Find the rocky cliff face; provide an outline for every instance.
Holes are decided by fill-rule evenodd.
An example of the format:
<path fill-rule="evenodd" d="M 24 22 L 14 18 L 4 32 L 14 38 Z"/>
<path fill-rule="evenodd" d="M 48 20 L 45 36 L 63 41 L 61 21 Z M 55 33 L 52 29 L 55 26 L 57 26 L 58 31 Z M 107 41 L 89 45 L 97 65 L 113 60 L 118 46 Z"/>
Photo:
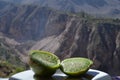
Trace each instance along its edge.
<path fill-rule="evenodd" d="M 120 32 L 120 25 L 111 23 L 109 22 L 99 22 L 97 23 L 93 21 L 94 22 L 83 20 L 80 18 L 70 17 L 72 18 L 68 17 L 66 18 L 70 18 L 69 19 L 63 22 L 63 23 L 65 27 L 63 31 L 58 35 L 51 35 L 47 37 L 44 38 L 36 43 L 32 48 L 33 49 L 40 49 L 49 51 L 54 53 L 60 57 L 62 59 L 69 57 L 76 57 L 80 56 L 83 57 L 87 57 L 93 60 L 94 62 L 94 66 L 92 67 L 109 73 L 113 75 L 118 74 L 119 74 L 119 69 L 120 67 L 118 66 L 120 62 L 119 50 L 120 44 L 119 46 L 120 38 L 119 40 Z M 49 33 L 49 31 L 51 28 L 50 26 L 46 29 Z M 55 31 L 55 28 L 54 29 Z"/>
<path fill-rule="evenodd" d="M 61 12 L 47 8 L 38 6 L 28 5 L 16 6 L 18 5 L 10 5 L 9 9 L 5 10 L 3 14 L 0 12 L 1 13 L 0 20 L 0 28 L 1 36 L 6 39 L 6 43 L 12 45 L 17 52 L 19 52 L 18 56 L 22 57 L 23 62 L 26 61 L 25 57 L 26 57 L 29 50 L 35 49 L 46 50 L 54 53 L 60 57 L 60 59 L 63 59 L 69 57 L 79 57 L 77 56 L 85 57 L 89 58 L 94 61 L 94 65 L 93 68 L 101 70 L 109 73 L 112 75 L 119 75 L 120 73 L 119 71 L 120 67 L 120 20 L 118 19 L 100 19 L 92 18 L 85 15 L 87 14 L 82 14 L 81 16 L 74 14 Z"/>
<path fill-rule="evenodd" d="M 12 41 L 11 40 L 7 38 L 0 36 L 0 77 L 5 77 L 10 76 L 18 72 L 25 70 L 25 66 L 26 67 L 24 62 L 20 61 L 22 60 L 22 55 L 21 57 L 22 54 L 14 47 L 16 46 L 8 43 Z M 14 44 L 16 44 L 15 42 Z"/>
<path fill-rule="evenodd" d="M 78 0 L 80 1 L 76 0 L 2 0 L 4 1 L 20 4 L 29 4 L 40 5 L 46 7 L 44 6 L 50 7 L 54 9 L 60 10 L 63 11 L 78 12 L 82 11 L 87 13 L 92 14 L 95 16 L 95 15 L 98 16 L 107 17 L 120 18 L 120 1 L 118 0 Z"/>

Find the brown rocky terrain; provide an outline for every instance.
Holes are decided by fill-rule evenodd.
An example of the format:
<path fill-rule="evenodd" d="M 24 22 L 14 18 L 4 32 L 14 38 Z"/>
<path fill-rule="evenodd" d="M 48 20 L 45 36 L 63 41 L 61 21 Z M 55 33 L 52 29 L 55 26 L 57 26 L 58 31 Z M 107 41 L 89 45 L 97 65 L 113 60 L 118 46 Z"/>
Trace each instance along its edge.
<path fill-rule="evenodd" d="M 79 56 L 83 57 L 87 57 L 93 60 L 94 62 L 94 66 L 92 67 L 106 72 L 107 72 L 111 74 L 119 74 L 119 69 L 120 67 L 118 66 L 120 62 L 119 56 L 120 57 L 119 53 L 120 41 L 120 24 L 116 24 L 109 22 L 98 22 L 98 23 L 85 20 L 83 20 L 80 18 L 75 18 L 74 16 L 65 21 L 63 23 L 65 27 L 63 31 L 58 35 L 56 35 L 54 34 L 44 38 L 36 43 L 32 48 L 33 49 L 40 49 L 49 51 L 54 53 L 58 55 L 61 59 L 71 57 L 77 57 Z M 49 31 L 51 31 L 53 32 L 50 27 L 51 25 L 46 29 L 48 34 Z M 54 25 L 53 23 L 52 27 Z"/>
<path fill-rule="evenodd" d="M 87 15 L 87 14 L 83 13 L 75 14 L 69 13 L 65 13 L 55 10 L 43 7 L 32 5 L 16 5 L 10 4 L 8 9 L 1 12 L 0 21 L 0 33 L 1 39 L 4 39 L 1 43 L 4 41 L 5 43 L 9 45 L 10 46 L 4 48 L 15 50 L 15 52 L 9 54 L 13 55 L 25 63 L 27 62 L 26 57 L 28 56 L 28 52 L 31 50 L 35 49 L 44 50 L 52 52 L 58 56 L 59 56 L 61 60 L 65 58 L 72 57 L 79 57 L 77 56 L 85 57 L 89 58 L 94 61 L 94 64 L 92 68 L 93 68 L 107 72 L 112 75 L 119 75 L 120 73 L 119 68 L 120 70 L 120 20 L 118 19 L 98 19 Z M 5 8 L 5 6 L 3 7 L 4 9 L 8 8 L 8 4 Z M 7 60 L 6 56 L 5 58 L 4 56 L 4 60 Z M 3 55 L 3 52 L 0 53 L 1 54 Z M 5 53 L 5 55 L 9 55 L 7 54 Z M 4 45 L 1 46 L 4 47 Z M 1 60 L 1 55 L 0 58 Z"/>
<path fill-rule="evenodd" d="M 2 0 L 4 1 L 14 3 L 18 5 L 19 4 L 28 4 L 39 5 L 45 7 L 47 6 L 48 7 L 62 11 L 66 11 L 75 13 L 76 12 L 81 12 L 81 11 L 95 16 L 98 17 L 104 17 L 102 18 L 109 17 L 116 18 L 120 18 L 120 0 Z"/>

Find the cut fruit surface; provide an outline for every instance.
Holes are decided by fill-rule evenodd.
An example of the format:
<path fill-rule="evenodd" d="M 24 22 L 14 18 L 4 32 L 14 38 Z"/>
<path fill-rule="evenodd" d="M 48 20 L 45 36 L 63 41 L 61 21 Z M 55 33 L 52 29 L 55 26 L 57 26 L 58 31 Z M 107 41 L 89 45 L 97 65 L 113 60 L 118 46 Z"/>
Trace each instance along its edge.
<path fill-rule="evenodd" d="M 57 69 L 60 67 L 60 61 L 58 57 L 52 53 L 46 51 L 32 50 L 30 54 L 30 66 L 31 66 L 33 71 L 34 71 L 36 75 L 42 75 L 40 76 L 44 75 L 42 76 L 50 75 L 54 74 L 54 73 L 56 70 Z"/>
<path fill-rule="evenodd" d="M 70 59 L 66 59 L 61 62 L 61 70 L 66 74 L 72 76 L 78 76 L 83 74 L 87 72 L 90 67 L 93 63 L 92 61 L 86 58 L 68 58 Z"/>
<path fill-rule="evenodd" d="M 36 62 L 37 62 L 37 63 L 49 68 L 55 68 L 59 67 L 60 63 L 60 61 L 58 57 L 52 53 L 45 51 L 40 51 L 34 50 L 33 52 L 32 50 L 31 59 Z"/>

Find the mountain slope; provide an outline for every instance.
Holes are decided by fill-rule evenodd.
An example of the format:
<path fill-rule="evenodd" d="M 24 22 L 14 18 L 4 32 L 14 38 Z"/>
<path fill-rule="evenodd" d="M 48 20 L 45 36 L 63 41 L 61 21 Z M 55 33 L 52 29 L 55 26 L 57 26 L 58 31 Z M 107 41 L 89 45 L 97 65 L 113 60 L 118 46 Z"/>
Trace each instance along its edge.
<path fill-rule="evenodd" d="M 8 42 L 6 42 L 6 39 L 0 36 L 0 77 L 3 77 L 10 76 L 18 72 L 25 70 L 25 62 L 24 64 L 20 59 L 21 59 L 20 56 L 16 50 L 13 45 L 8 44 Z M 23 64 L 24 66 L 22 66 Z"/>
<path fill-rule="evenodd" d="M 120 67 L 118 66 L 120 62 L 120 58 L 119 54 L 120 46 L 119 41 L 120 43 L 119 37 L 120 39 L 120 25 L 109 22 L 102 20 L 104 22 L 100 22 L 96 23 L 96 21 L 90 22 L 92 21 L 85 21 L 81 19 L 82 18 L 77 19 L 74 17 L 70 17 L 72 18 L 66 17 L 69 18 L 67 21 L 63 22 L 65 28 L 58 36 L 54 35 L 49 36 L 44 38 L 36 43 L 36 45 L 35 45 L 31 48 L 32 50 L 36 49 L 40 49 L 49 51 L 57 54 L 61 59 L 71 57 L 76 57 L 80 56 L 83 57 L 87 57 L 93 60 L 94 62 L 94 66 L 92 67 L 109 73 L 110 74 L 115 75 L 119 74 L 119 69 Z M 50 25 L 47 29 L 47 30 L 51 29 Z M 53 29 L 56 30 L 57 28 Z"/>
<path fill-rule="evenodd" d="M 18 0 L 11 0 L 11 2 L 14 2 L 24 4 L 31 4 L 36 5 L 36 4 L 38 5 L 50 7 L 54 9 L 65 11 L 76 12 L 80 12 L 80 11 L 88 13 L 96 16 L 109 17 L 120 18 L 120 1 L 118 0 L 33 0 L 35 1 L 31 0 L 21 0 L 21 3 L 20 0 L 16 1 Z M 5 1 L 10 1 L 8 0 L 7 0 Z"/>
<path fill-rule="evenodd" d="M 0 20 L 0 32 L 1 32 L 0 36 L 6 40 L 2 40 L 6 43 L 4 44 L 9 44 L 9 47 L 4 47 L 8 49 L 7 50 L 12 48 L 13 51 L 16 51 L 12 54 L 13 53 L 9 53 L 4 56 L 8 55 L 14 55 L 16 59 L 19 55 L 21 61 L 25 62 L 26 64 L 26 58 L 30 50 L 35 49 L 46 50 L 54 53 L 60 57 L 62 59 L 69 57 L 73 57 L 78 56 L 85 57 L 89 58 L 94 61 L 94 66 L 92 67 L 106 72 L 107 72 L 112 75 L 119 75 L 120 73 L 119 71 L 120 67 L 120 20 L 118 19 L 99 19 L 89 16 L 84 13 L 73 14 L 71 13 L 66 13 L 55 10 L 48 8 L 43 7 L 36 5 L 17 5 L 6 3 L 8 5 L 4 5 L 0 10 L 0 15 L 1 13 Z M 1 55 L 4 55 L 3 52 L 1 52 Z M 5 57 L 4 58 L 7 60 Z"/>

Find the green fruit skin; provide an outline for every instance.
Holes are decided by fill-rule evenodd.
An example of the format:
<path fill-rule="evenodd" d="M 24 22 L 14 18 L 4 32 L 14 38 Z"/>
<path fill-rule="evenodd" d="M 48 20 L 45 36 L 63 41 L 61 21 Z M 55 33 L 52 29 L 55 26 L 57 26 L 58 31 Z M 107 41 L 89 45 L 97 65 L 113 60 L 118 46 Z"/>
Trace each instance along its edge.
<path fill-rule="evenodd" d="M 47 65 L 44 63 L 39 62 L 31 56 L 35 55 L 32 53 L 37 53 L 35 52 L 40 53 L 41 52 L 46 54 L 56 56 L 54 57 L 58 58 L 56 55 L 52 54 L 49 52 L 36 50 L 32 50 L 29 56 L 30 57 L 29 60 L 29 64 L 36 76 L 37 75 L 42 77 L 47 76 L 52 76 L 60 66 L 60 62 L 59 58 L 57 61 L 58 63 L 56 65 L 52 66 Z"/>
<path fill-rule="evenodd" d="M 30 60 L 34 61 L 36 63 L 45 67 L 50 68 L 50 69 L 55 69 L 55 68 L 58 69 L 60 67 L 60 61 L 59 58 L 55 55 L 49 52 L 46 51 L 40 51 L 40 50 L 32 50 L 29 56 L 30 57 Z M 51 65 L 45 63 L 45 62 L 39 61 L 35 57 L 33 57 L 35 53 L 36 54 L 37 53 L 37 54 L 41 54 L 42 53 L 42 54 L 47 54 L 48 55 L 54 56 L 56 59 L 55 61 L 57 62 L 57 64 L 51 66 Z M 57 60 L 57 61 L 56 61 Z"/>
<path fill-rule="evenodd" d="M 69 73 L 65 72 L 61 67 L 62 72 L 68 75 L 69 76 L 74 77 L 78 77 L 83 75 L 90 69 L 88 68 L 87 70 L 75 73 Z"/>
<path fill-rule="evenodd" d="M 89 60 L 89 62 L 90 64 L 89 64 L 89 67 L 84 70 L 83 70 L 79 72 L 72 73 L 64 71 L 64 67 L 62 66 L 62 64 L 60 65 L 60 68 L 63 73 L 67 74 L 68 76 L 71 76 L 71 77 L 78 77 L 84 75 L 89 69 L 93 65 L 93 61 Z M 83 58 L 83 59 L 86 59 L 86 58 Z M 88 59 L 87 60 L 88 60 Z M 62 62 L 61 63 L 62 63 Z"/>
<path fill-rule="evenodd" d="M 34 62 L 32 62 L 32 59 L 29 63 L 30 66 L 35 74 L 36 75 L 43 77 L 44 76 L 50 76 L 54 74 L 56 72 L 57 68 L 51 69 L 42 65 L 38 64 Z"/>

